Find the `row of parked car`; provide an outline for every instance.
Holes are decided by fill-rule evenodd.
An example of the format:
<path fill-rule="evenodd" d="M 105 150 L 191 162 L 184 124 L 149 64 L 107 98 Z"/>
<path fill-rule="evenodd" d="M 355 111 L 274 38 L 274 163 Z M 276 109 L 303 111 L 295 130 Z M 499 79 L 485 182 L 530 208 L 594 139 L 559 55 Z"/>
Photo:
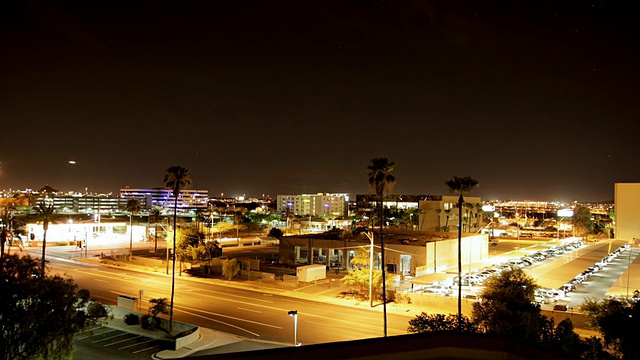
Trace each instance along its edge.
<path fill-rule="evenodd" d="M 488 267 L 480 271 L 462 275 L 462 285 L 465 286 L 482 284 L 486 279 L 503 271 L 530 266 L 537 262 L 547 259 L 584 246 L 583 241 L 575 241 L 573 242 L 556 246 L 544 250 L 538 251 L 522 257 L 510 259 L 504 263 Z M 459 280 L 457 276 L 454 280 L 454 285 L 458 285 Z"/>
<path fill-rule="evenodd" d="M 574 290 L 575 290 L 576 286 L 580 284 L 590 277 L 594 273 L 599 271 L 607 266 L 612 261 L 619 256 L 621 252 L 629 249 L 629 245 L 625 244 L 604 257 L 581 273 L 575 276 L 570 282 L 566 284 L 559 290 L 537 289 L 535 293 L 535 301 L 540 304 L 556 302 L 564 299 L 564 297 Z M 567 305 L 563 304 L 556 304 L 553 310 L 562 310 L 566 311 Z"/>
<path fill-rule="evenodd" d="M 588 268 L 584 271 L 577 275 L 572 279 L 570 283 L 574 285 L 580 284 L 586 280 L 592 275 L 597 272 L 605 268 L 608 264 L 619 256 L 622 252 L 627 250 L 630 248 L 629 244 L 624 244 Z"/>

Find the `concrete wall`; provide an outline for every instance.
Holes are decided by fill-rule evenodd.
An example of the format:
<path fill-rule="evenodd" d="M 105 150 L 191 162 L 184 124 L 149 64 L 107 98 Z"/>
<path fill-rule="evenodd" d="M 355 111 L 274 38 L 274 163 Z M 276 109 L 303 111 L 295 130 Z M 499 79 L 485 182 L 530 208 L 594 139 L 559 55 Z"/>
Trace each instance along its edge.
<path fill-rule="evenodd" d="M 640 183 L 616 183 L 615 186 L 615 236 L 617 239 L 630 241 L 635 238 L 640 238 Z"/>

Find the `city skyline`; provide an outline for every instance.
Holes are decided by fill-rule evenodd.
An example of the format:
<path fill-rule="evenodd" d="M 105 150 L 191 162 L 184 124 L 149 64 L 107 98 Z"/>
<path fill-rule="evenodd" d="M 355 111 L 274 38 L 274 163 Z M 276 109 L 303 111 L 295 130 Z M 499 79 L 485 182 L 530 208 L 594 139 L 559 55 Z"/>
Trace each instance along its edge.
<path fill-rule="evenodd" d="M 568 202 L 613 201 L 614 182 L 640 182 L 640 168 L 633 166 L 640 153 L 636 144 L 640 54 L 636 4 L 620 4 L 542 1 L 535 4 L 459 1 L 442 3 L 425 1 L 304 4 L 293 1 L 256 2 L 91 4 L 6 3 L 0 6 L 0 39 L 3 43 L 0 101 L 3 142 L 0 146 L 0 189 L 39 189 L 47 184 L 62 191 L 118 192 L 120 188 L 159 187 L 166 168 L 177 164 L 190 169 L 194 188 L 232 197 L 326 192 L 369 193 L 366 167 L 373 157 L 386 156 L 397 163 L 395 194 L 447 194 L 445 183 L 453 175 L 475 177 L 481 185 L 471 193 L 484 199 L 525 199 Z"/>

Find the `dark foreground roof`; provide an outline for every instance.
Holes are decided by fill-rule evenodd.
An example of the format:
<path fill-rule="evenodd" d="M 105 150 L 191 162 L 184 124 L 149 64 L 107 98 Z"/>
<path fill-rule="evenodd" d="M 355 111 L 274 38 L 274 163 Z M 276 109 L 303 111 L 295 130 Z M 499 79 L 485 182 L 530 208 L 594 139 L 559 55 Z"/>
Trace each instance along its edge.
<path fill-rule="evenodd" d="M 519 343 L 503 339 L 489 337 L 481 334 L 470 334 L 466 335 L 435 333 L 415 334 L 360 340 L 291 347 L 200 356 L 192 357 L 196 359 L 215 359 L 220 360 L 229 359 L 258 360 L 295 359 L 330 359 L 334 360 L 363 359 L 441 360 L 463 359 L 470 360 L 487 360 L 492 359 L 517 360 L 540 359 L 551 360 L 570 359 Z"/>

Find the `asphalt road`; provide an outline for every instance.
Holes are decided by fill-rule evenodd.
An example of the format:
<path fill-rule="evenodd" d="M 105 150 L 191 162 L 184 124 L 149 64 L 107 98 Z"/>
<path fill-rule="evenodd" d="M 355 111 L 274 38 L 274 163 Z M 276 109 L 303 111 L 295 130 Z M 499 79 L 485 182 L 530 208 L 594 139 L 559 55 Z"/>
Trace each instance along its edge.
<path fill-rule="evenodd" d="M 367 309 L 348 307 L 334 304 L 289 297 L 284 290 L 281 294 L 227 286 L 224 281 L 195 279 L 184 277 L 176 277 L 175 298 L 175 320 L 251 338 L 285 343 L 292 342 L 293 334 L 293 320 L 287 313 L 291 310 L 298 310 L 298 341 L 306 344 L 331 342 L 383 336 L 383 321 L 380 309 Z M 64 273 L 72 277 L 79 287 L 89 289 L 93 298 L 107 304 L 115 304 L 118 295 L 138 297 L 139 291 L 144 291 L 141 312 L 146 312 L 149 306 L 148 301 L 153 298 L 170 298 L 171 277 L 164 274 L 142 273 L 125 269 L 112 268 L 70 260 L 54 255 L 55 249 L 48 256 L 50 271 L 57 273 Z M 388 335 L 404 334 L 411 316 L 388 313 Z"/>

